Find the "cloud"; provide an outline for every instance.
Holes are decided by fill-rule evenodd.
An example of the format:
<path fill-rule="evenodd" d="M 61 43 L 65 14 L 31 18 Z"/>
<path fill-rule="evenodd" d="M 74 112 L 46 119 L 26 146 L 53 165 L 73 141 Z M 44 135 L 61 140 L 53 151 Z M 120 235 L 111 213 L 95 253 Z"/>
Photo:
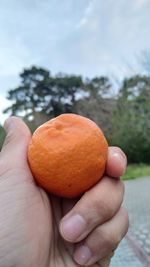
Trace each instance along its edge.
<path fill-rule="evenodd" d="M 129 75 L 133 75 L 139 71 L 139 67 L 135 59 L 143 50 L 150 50 L 149 18 L 150 16 L 150 0 L 121 0 L 114 4 L 114 0 L 101 1 L 99 0 L 61 0 L 45 0 L 41 1 L 37 0 L 30 1 L 30 0 L 23 1 L 15 0 L 9 1 L 1 0 L 0 17 L 0 117 L 3 121 L 4 115 L 1 115 L 1 110 L 9 104 L 5 99 L 6 91 L 13 88 L 19 84 L 19 74 L 24 67 L 29 67 L 34 64 L 49 68 L 54 74 L 60 71 L 70 73 L 81 74 L 85 76 L 107 75 L 111 77 L 116 77 L 116 80 L 120 80 Z"/>
<path fill-rule="evenodd" d="M 97 75 L 113 73 L 120 78 L 134 74 L 138 72 L 139 68 L 138 64 L 134 62 L 137 54 L 142 50 L 148 49 L 150 41 L 148 21 L 149 21 L 150 9 L 144 8 L 141 10 L 137 8 L 136 1 L 129 1 L 122 0 L 115 6 L 113 0 L 101 1 L 89 1 L 83 10 L 83 14 L 80 18 L 74 33 L 73 31 L 62 44 L 62 49 L 59 49 L 60 64 L 65 62 L 64 66 L 65 70 L 69 69 L 82 74 L 91 76 L 93 75 Z"/>
<path fill-rule="evenodd" d="M 87 5 L 85 9 L 83 17 L 81 18 L 79 22 L 76 26 L 77 29 L 79 29 L 79 28 L 84 26 L 85 24 L 86 26 L 86 22 L 87 23 L 90 16 L 91 15 L 94 8 L 95 2 L 95 0 L 90 0 Z"/>
<path fill-rule="evenodd" d="M 94 0 L 68 0 L 45 0 L 41 1 L 35 0 L 18 1 L 18 0 L 7 1 L 1 0 L 0 21 L 1 26 L 0 33 L 0 92 L 2 93 L 13 86 L 18 82 L 18 75 L 22 68 L 34 64 L 49 68 L 54 73 L 60 71 L 81 74 L 85 76 L 90 76 L 113 73 L 117 76 L 124 77 L 127 73 L 122 66 L 127 59 L 132 66 L 134 56 L 141 51 L 149 48 L 150 38 L 148 20 L 149 22 L 150 11 L 147 7 L 149 1 L 143 0 L 137 0 L 133 1 L 127 0 L 121 0 L 116 4 L 111 0 L 104 1 Z M 137 8 L 140 4 L 142 6 Z"/>
<path fill-rule="evenodd" d="M 150 0 L 136 0 L 136 4 L 138 8 L 142 8 L 143 7 L 150 2 L 148 1 Z"/>
<path fill-rule="evenodd" d="M 25 46 L 20 38 L 16 38 L 15 41 L 16 42 L 11 42 L 11 46 L 7 41 L 7 39 L 3 38 L 3 40 L 0 40 L 0 75 L 7 76 L 11 75 L 15 75 L 19 73 L 25 65 L 28 65 L 35 61 L 34 60 L 33 56 L 32 58 L 30 52 L 26 46 Z"/>

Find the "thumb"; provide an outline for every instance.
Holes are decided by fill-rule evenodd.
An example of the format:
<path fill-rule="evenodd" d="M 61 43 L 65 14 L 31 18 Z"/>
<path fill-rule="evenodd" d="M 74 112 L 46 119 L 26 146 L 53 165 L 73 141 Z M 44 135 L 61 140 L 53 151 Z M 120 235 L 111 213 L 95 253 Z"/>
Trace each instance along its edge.
<path fill-rule="evenodd" d="M 11 117 L 6 120 L 4 124 L 4 128 L 6 132 L 6 137 L 2 148 L 0 157 L 6 162 L 8 167 L 12 167 L 14 168 L 23 166 L 23 164 L 27 162 L 27 152 L 28 144 L 30 140 L 31 136 L 31 134 L 27 126 L 26 125 L 20 118 L 16 117 Z"/>

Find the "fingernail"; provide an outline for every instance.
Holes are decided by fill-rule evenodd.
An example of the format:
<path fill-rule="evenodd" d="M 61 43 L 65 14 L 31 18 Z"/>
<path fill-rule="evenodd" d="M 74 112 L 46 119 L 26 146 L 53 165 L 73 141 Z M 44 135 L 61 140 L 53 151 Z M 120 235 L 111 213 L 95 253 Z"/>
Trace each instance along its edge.
<path fill-rule="evenodd" d="M 112 157 L 117 159 L 117 161 L 119 161 L 122 166 L 123 172 L 125 172 L 127 164 L 127 159 L 125 155 L 122 151 L 121 149 L 115 148 L 114 149 L 112 155 Z"/>
<path fill-rule="evenodd" d="M 87 246 L 82 245 L 82 246 L 78 248 L 75 252 L 74 257 L 74 259 L 77 263 L 81 265 L 85 265 L 89 262 L 92 257 L 92 254 L 90 250 Z"/>
<path fill-rule="evenodd" d="M 77 240 L 81 235 L 82 234 L 86 227 L 86 223 L 82 216 L 78 215 L 73 215 L 73 216 L 67 219 L 65 219 L 61 222 L 60 229 L 61 233 L 64 238 L 65 239 L 71 242 L 73 242 Z"/>
<path fill-rule="evenodd" d="M 122 151 L 123 150 L 118 147 L 112 147 L 112 153 L 114 154 L 118 154 L 120 157 L 120 154 L 122 158 L 126 160 L 126 156 L 124 152 Z"/>

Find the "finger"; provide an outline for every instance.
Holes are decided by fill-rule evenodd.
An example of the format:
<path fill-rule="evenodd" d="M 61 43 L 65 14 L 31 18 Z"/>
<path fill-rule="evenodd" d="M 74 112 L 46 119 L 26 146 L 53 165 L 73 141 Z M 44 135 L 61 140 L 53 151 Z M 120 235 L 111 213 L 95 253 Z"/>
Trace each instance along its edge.
<path fill-rule="evenodd" d="M 11 117 L 6 120 L 4 124 L 4 128 L 6 132 L 6 137 L 1 151 L 0 156 L 1 161 L 5 162 L 9 168 L 13 167 L 14 168 L 23 166 L 26 161 L 27 163 L 27 149 L 29 141 L 31 137 L 30 131 L 29 130 L 25 123 L 19 118 L 15 117 Z"/>
<path fill-rule="evenodd" d="M 111 260 L 114 255 L 114 251 L 113 250 L 110 254 L 100 260 L 95 263 L 98 265 L 91 265 L 94 267 L 94 266 L 97 267 L 95 266 L 100 267 L 109 267 L 110 265 Z"/>
<path fill-rule="evenodd" d="M 109 147 L 108 152 L 108 158 L 106 166 L 106 174 L 109 176 L 118 178 L 118 177 L 122 176 L 125 172 L 127 164 L 127 160 L 126 156 L 122 150 L 118 147 Z"/>
<path fill-rule="evenodd" d="M 77 203 L 67 215 L 61 220 L 60 227 L 60 233 L 64 239 L 70 242 L 79 242 L 84 238 L 98 225 L 103 223 L 114 215 L 120 207 L 122 203 L 124 190 L 124 185 L 120 180 L 104 177 L 100 182 L 91 189 L 85 193 Z"/>
<path fill-rule="evenodd" d="M 99 266 L 100 267 L 109 267 L 110 265 L 111 260 L 114 254 L 114 252 L 113 252 L 106 257 L 102 259 L 98 262 Z"/>
<path fill-rule="evenodd" d="M 128 217 L 127 213 L 125 209 L 121 208 L 118 212 L 113 218 L 102 225 L 96 228 L 87 238 L 83 243 L 77 245 L 77 247 L 74 254 L 74 259 L 77 263 L 81 265 L 88 266 L 102 260 L 113 251 L 115 250 L 122 239 L 125 235 L 128 229 Z"/>
<path fill-rule="evenodd" d="M 114 252 L 110 253 L 112 254 L 106 255 L 108 256 L 104 258 L 99 261 L 98 261 L 94 264 L 93 264 L 89 267 L 109 267 L 110 265 L 111 260 L 114 254 Z M 83 266 L 85 267 L 85 265 Z"/>

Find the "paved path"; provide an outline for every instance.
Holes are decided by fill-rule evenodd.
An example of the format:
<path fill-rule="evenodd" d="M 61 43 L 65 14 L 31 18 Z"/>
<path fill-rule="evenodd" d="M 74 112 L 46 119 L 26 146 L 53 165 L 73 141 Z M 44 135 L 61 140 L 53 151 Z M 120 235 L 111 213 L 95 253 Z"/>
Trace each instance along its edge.
<path fill-rule="evenodd" d="M 125 183 L 126 192 L 125 193 L 124 205 L 127 209 L 129 213 L 130 225 L 128 235 L 122 242 L 115 255 L 112 261 L 111 266 L 112 267 L 150 267 L 150 177 L 140 178 L 135 180 L 127 181 Z"/>

